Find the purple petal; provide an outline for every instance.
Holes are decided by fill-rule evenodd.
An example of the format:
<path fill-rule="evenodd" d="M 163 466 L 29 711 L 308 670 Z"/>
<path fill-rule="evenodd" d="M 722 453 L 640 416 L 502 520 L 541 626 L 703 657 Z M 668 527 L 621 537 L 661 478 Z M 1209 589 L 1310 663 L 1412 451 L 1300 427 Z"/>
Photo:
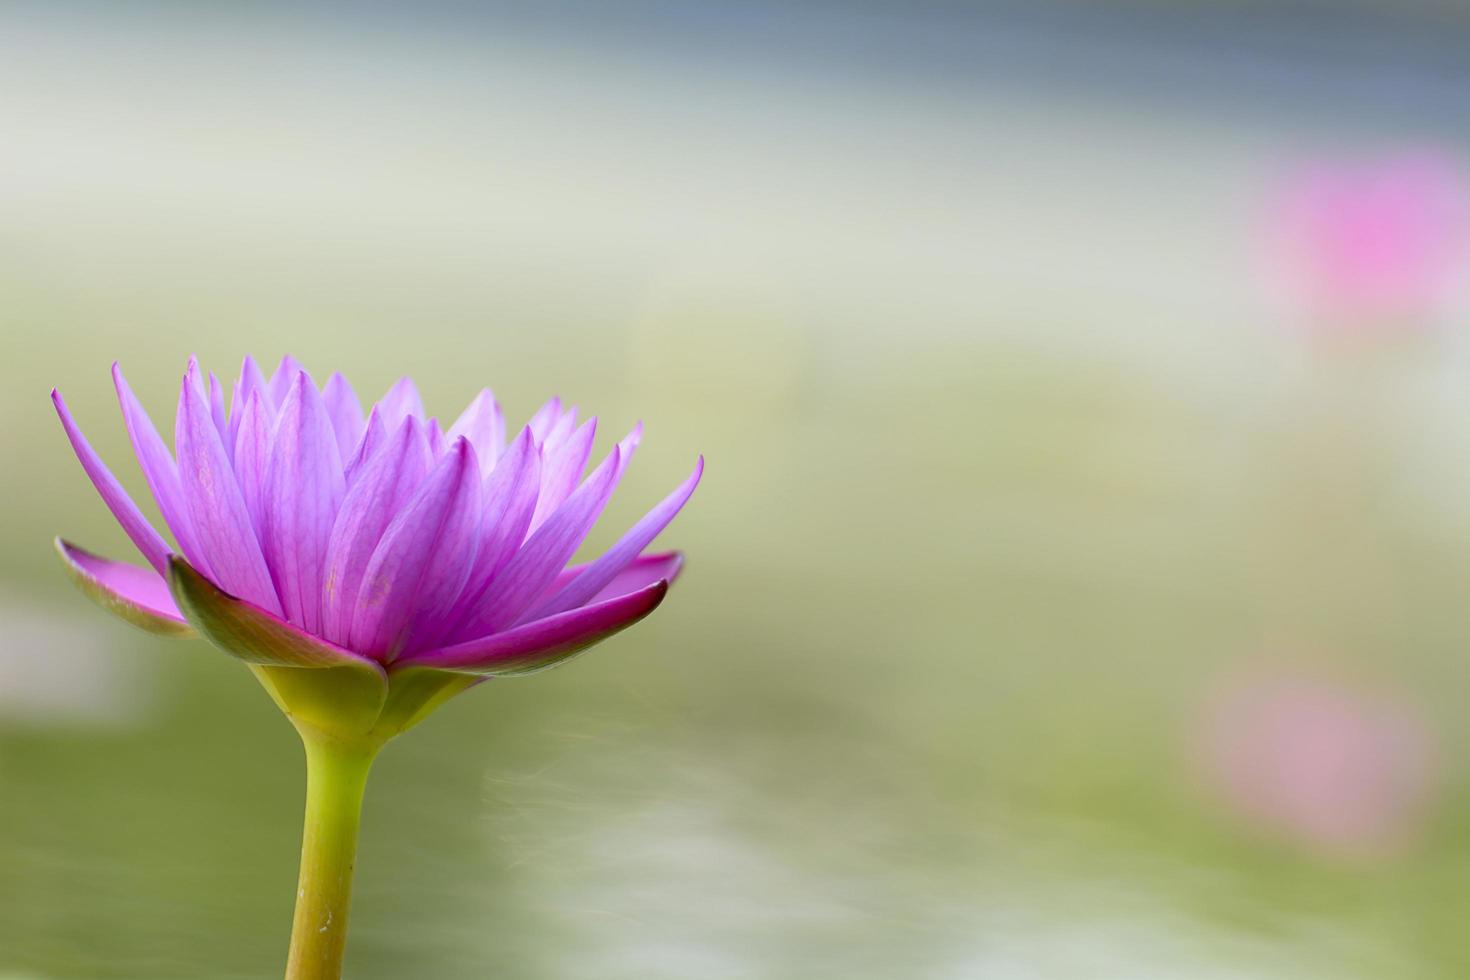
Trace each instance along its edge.
<path fill-rule="evenodd" d="M 619 443 L 621 450 L 620 465 L 625 472 L 641 442 L 645 427 L 640 420 L 629 433 Z"/>
<path fill-rule="evenodd" d="M 197 363 L 191 358 L 188 372 L 183 379 L 176 431 L 176 444 L 181 486 L 189 515 L 201 550 L 208 556 L 213 577 L 222 589 L 279 615 L 280 605 L 242 494 L 199 387 Z"/>
<path fill-rule="evenodd" d="M 457 634 L 456 626 L 470 611 L 479 606 L 490 583 L 524 540 L 539 491 L 540 454 L 528 425 L 518 435 L 483 485 L 482 498 L 484 502 L 478 548 L 473 567 L 458 598 L 438 629 L 429 631 L 422 642 L 434 645 L 447 637 Z"/>
<path fill-rule="evenodd" d="M 224 592 L 181 559 L 174 556 L 169 563 L 169 589 L 188 622 L 216 646 L 235 657 L 250 663 L 301 668 L 352 667 L 382 677 L 382 671 L 375 663 L 296 628 L 268 611 Z"/>
<path fill-rule="evenodd" d="M 521 620 L 538 619 L 581 606 L 598 594 L 652 542 L 682 508 L 694 491 L 703 473 L 704 461 L 701 455 L 691 475 L 685 481 L 634 525 L 613 547 L 589 565 L 574 579 L 551 598 L 537 606 Z"/>
<path fill-rule="evenodd" d="M 492 581 L 484 602 L 471 613 L 464 627 L 471 635 L 491 633 L 513 624 L 565 566 L 601 513 L 615 487 L 621 472 L 621 448 L 616 446 L 590 476 L 546 522 L 526 542 Z"/>
<path fill-rule="evenodd" d="M 162 577 L 151 569 L 103 558 L 57 538 L 55 545 L 71 577 L 81 590 L 106 610 L 147 631 L 165 635 L 184 636 L 194 633 L 177 608 Z"/>
<path fill-rule="evenodd" d="M 363 575 L 376 548 L 389 524 L 408 504 L 433 465 L 421 422 L 414 417 L 405 418 L 396 433 L 361 468 L 346 494 L 331 533 L 327 551 L 323 585 L 323 635 L 340 645 L 350 643 L 351 626 Z M 382 427 L 375 413 L 367 429 L 371 434 L 374 422 Z"/>
<path fill-rule="evenodd" d="M 283 356 L 267 385 L 271 403 L 278 412 L 283 405 L 298 374 L 302 372 L 302 367 L 298 361 L 288 354 Z"/>
<path fill-rule="evenodd" d="M 462 436 L 468 438 L 475 448 L 483 469 L 490 470 L 504 449 L 505 429 L 503 414 L 490 389 L 484 388 L 470 403 L 448 431 L 448 437 L 450 441 Z"/>
<path fill-rule="evenodd" d="M 436 459 L 443 455 L 446 444 L 444 435 L 436 418 L 429 418 L 425 425 L 425 429 L 431 454 Z"/>
<path fill-rule="evenodd" d="M 389 662 L 412 640 L 412 635 L 419 626 L 445 614 L 459 593 L 474 562 L 480 515 L 480 473 L 474 451 L 468 441 L 460 438 L 436 466 L 408 506 L 387 528 L 364 574 L 351 629 L 351 648 Z"/>
<path fill-rule="evenodd" d="M 595 417 L 589 420 L 568 438 L 558 439 L 556 429 L 547 439 L 543 448 L 544 462 L 541 474 L 541 488 L 530 526 L 533 532 L 563 503 L 576 487 L 584 472 L 595 437 L 597 421 Z M 574 409 L 563 418 L 572 418 L 576 414 Z"/>
<path fill-rule="evenodd" d="M 231 406 L 229 443 L 238 444 L 238 431 L 242 422 L 243 412 L 252 392 L 260 391 L 263 399 L 269 399 L 267 384 L 257 363 L 251 356 L 246 355 L 243 360 L 240 374 L 235 383 Z M 264 406 L 268 418 L 275 419 L 275 406 L 267 400 Z"/>
<path fill-rule="evenodd" d="M 131 390 L 118 364 L 114 363 L 112 373 L 116 392 L 129 436 L 141 469 L 165 522 L 172 531 L 184 555 L 207 575 L 210 567 L 197 542 L 184 498 L 175 461 L 172 454 L 148 415 Z"/>
<path fill-rule="evenodd" d="M 395 383 L 377 404 L 383 419 L 384 424 L 389 431 L 395 431 L 404 417 L 411 416 L 423 420 L 425 416 L 423 403 L 416 387 L 410 378 L 404 377 Z"/>
<path fill-rule="evenodd" d="M 261 543 L 287 621 L 312 633 L 321 632 L 323 571 L 329 539 L 346 488 L 331 420 L 321 397 L 307 372 L 299 371 L 286 397 L 276 427 L 264 484 Z"/>
<path fill-rule="evenodd" d="M 560 417 L 562 413 L 562 403 L 560 397 L 553 397 L 540 408 L 528 422 L 528 426 L 531 430 L 538 444 L 544 443 L 547 435 L 554 424 Z"/>
<path fill-rule="evenodd" d="M 576 428 L 578 416 L 578 407 L 573 405 L 557 416 L 547 431 L 542 441 L 542 449 L 545 456 L 549 457 L 560 449 Z"/>
<path fill-rule="evenodd" d="M 560 662 L 642 619 L 660 604 L 668 590 L 668 582 L 659 581 L 643 589 L 478 639 L 444 648 L 407 655 L 400 663 L 488 674 L 528 672 Z"/>
<path fill-rule="evenodd" d="M 348 381 L 339 373 L 334 372 L 328 380 L 322 392 L 322 398 L 331 421 L 342 465 L 353 457 L 364 431 L 364 416 L 358 397 Z"/>
<path fill-rule="evenodd" d="M 235 418 L 238 422 L 237 441 L 234 454 L 234 471 L 253 527 L 260 538 L 264 525 L 265 475 L 270 458 L 274 426 L 266 406 L 267 395 L 262 388 L 252 390 L 245 403 L 237 408 Z"/>
<path fill-rule="evenodd" d="M 54 389 L 50 392 L 53 404 L 76 455 L 107 507 L 146 560 L 161 574 L 165 573 L 171 548 L 146 519 L 126 491 L 92 448 L 74 421 L 60 393 Z"/>
<path fill-rule="evenodd" d="M 368 417 L 363 433 L 354 453 L 345 465 L 346 484 L 350 487 L 355 480 L 363 465 L 373 457 L 388 440 L 389 434 L 378 408 L 374 406 Z"/>
<path fill-rule="evenodd" d="M 229 437 L 229 428 L 226 416 L 222 384 L 212 370 L 208 376 L 208 391 L 211 415 L 222 442 L 226 449 L 227 455 L 232 454 L 233 448 L 233 442 Z"/>
<path fill-rule="evenodd" d="M 273 417 L 277 403 L 269 401 L 269 390 L 268 383 L 256 360 L 250 354 L 243 357 L 240 375 L 237 381 L 237 385 L 243 397 L 248 398 L 251 391 L 260 390 L 267 401 L 265 406 Z"/>
<path fill-rule="evenodd" d="M 679 550 L 641 555 L 616 575 L 613 580 L 589 601 L 595 602 L 640 589 L 661 579 L 673 583 L 682 571 L 684 560 L 683 554 Z M 543 599 L 553 596 L 589 567 L 589 563 L 567 566 L 543 593 Z"/>

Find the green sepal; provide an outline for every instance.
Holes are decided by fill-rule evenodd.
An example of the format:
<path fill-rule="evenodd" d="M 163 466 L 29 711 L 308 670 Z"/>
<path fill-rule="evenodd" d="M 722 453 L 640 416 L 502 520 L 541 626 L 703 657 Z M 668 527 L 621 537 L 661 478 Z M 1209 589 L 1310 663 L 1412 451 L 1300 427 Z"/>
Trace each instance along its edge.
<path fill-rule="evenodd" d="M 375 729 L 385 741 L 413 727 L 452 697 L 483 681 L 483 677 L 464 673 L 414 666 L 408 666 L 388 673 L 389 691 Z"/>
<path fill-rule="evenodd" d="M 295 627 L 255 605 L 225 593 L 178 556 L 169 558 L 169 587 L 182 613 L 204 637 L 229 654 L 250 663 L 309 668 L 347 667 L 382 674 L 375 663 L 322 640 Z"/>

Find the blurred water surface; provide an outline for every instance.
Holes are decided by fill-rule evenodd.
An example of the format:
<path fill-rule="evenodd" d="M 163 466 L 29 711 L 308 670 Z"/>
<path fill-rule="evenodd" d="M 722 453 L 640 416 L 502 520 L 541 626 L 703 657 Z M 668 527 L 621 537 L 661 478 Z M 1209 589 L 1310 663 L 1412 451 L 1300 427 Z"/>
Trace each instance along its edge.
<path fill-rule="evenodd" d="M 763 58 L 708 31 L 650 35 L 595 18 L 581 31 L 508 5 L 501 20 L 441 7 L 430 21 L 165 5 L 136 11 L 18 6 L 0 15 L 0 405 L 6 410 L 0 546 L 0 976 L 34 978 L 269 977 L 282 962 L 295 877 L 303 774 L 297 739 L 246 673 L 199 642 L 170 643 L 125 630 L 70 592 L 49 551 L 55 532 L 110 555 L 131 553 L 71 457 L 45 397 L 59 385 L 93 441 L 141 500 L 106 370 L 114 357 L 164 428 L 188 353 L 225 374 L 247 350 L 268 361 L 289 350 L 319 377 L 341 369 L 368 398 L 410 372 L 442 418 L 489 382 L 515 420 L 555 392 L 600 415 L 609 433 L 644 419 L 648 437 L 592 544 L 606 545 L 706 453 L 706 482 L 660 542 L 689 553 L 686 575 L 659 614 L 564 670 L 477 687 L 384 753 L 368 792 L 349 976 L 640 978 L 1462 977 L 1469 969 L 1470 816 L 1463 791 L 1470 556 L 1470 358 L 1459 292 L 1412 321 L 1350 335 L 1284 321 L 1256 249 L 1274 186 L 1297 162 L 1432 148 L 1464 176 L 1461 136 L 1423 115 L 1386 120 L 1394 91 L 1460 91 L 1454 72 L 1400 78 L 1348 60 L 1287 72 L 1271 107 L 1018 81 L 960 58 L 927 64 L 908 33 L 884 34 L 888 7 L 747 15 L 788 40 Z M 1198 755 L 1202 727 L 1242 670 L 1318 676 L 1346 704 L 1295 759 L 1359 759 L 1355 705 L 1389 702 L 1422 733 L 1422 779 L 1389 848 L 1322 848 L 1305 825 L 1238 808 Z M 882 72 L 842 58 L 805 58 L 791 40 L 825 17 L 874 50 Z M 1383 803 L 1401 752 L 1335 774 L 1328 799 Z M 1369 116 L 1320 111 L 1323 70 L 1383 95 Z"/>

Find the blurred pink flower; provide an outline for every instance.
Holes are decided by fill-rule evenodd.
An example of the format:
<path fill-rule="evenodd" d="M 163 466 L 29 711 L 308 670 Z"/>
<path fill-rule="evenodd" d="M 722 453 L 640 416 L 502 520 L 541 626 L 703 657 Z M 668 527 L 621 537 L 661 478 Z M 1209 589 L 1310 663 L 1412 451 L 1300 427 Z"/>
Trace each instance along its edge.
<path fill-rule="evenodd" d="M 1205 715 L 1198 762 L 1209 792 L 1227 811 L 1257 829 L 1324 856 L 1359 859 L 1389 856 L 1414 839 L 1438 784 L 1438 756 L 1433 734 L 1415 710 L 1381 692 L 1359 689 L 1324 676 L 1279 671 L 1259 673 L 1225 687 Z"/>
<path fill-rule="evenodd" d="M 1470 239 L 1470 210 L 1463 170 L 1447 157 L 1432 153 L 1417 153 L 1366 161 L 1332 161 L 1309 166 L 1286 180 L 1272 201 L 1267 223 L 1268 255 L 1272 275 L 1288 303 L 1314 330 L 1346 331 L 1424 327 L 1444 310 Z"/>

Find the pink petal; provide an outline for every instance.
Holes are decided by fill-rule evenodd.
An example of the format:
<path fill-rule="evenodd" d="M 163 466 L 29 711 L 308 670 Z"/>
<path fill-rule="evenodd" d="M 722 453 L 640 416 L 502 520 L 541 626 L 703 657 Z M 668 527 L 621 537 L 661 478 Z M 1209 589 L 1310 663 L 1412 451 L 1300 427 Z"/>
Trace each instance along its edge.
<path fill-rule="evenodd" d="M 551 428 L 560 417 L 562 413 L 561 407 L 562 403 L 560 397 L 553 397 L 540 408 L 529 421 L 528 425 L 539 445 L 544 442 Z"/>
<path fill-rule="evenodd" d="M 200 548 L 209 559 L 213 577 L 222 589 L 279 615 L 281 607 L 238 483 L 210 415 L 199 384 L 197 362 L 192 359 L 183 381 L 176 431 L 176 445 L 183 495 Z"/>
<path fill-rule="evenodd" d="M 76 584 L 91 598 L 108 611 L 149 632 L 178 636 L 190 635 L 193 631 L 175 605 L 164 579 L 151 569 L 100 557 L 58 538 L 55 543 L 58 552 Z"/>
<path fill-rule="evenodd" d="M 231 406 L 229 442 L 238 445 L 238 431 L 242 421 L 242 414 L 252 392 L 259 391 L 263 399 L 267 399 L 263 406 L 267 413 L 267 418 L 274 419 L 275 407 L 268 399 L 267 384 L 256 361 L 247 354 L 243 360 L 240 374 L 235 383 Z"/>
<path fill-rule="evenodd" d="M 447 435 L 450 441 L 462 436 L 468 438 L 475 448 L 483 469 L 490 470 L 504 449 L 505 429 L 503 414 L 490 388 L 484 388 L 471 402 L 450 428 Z"/>
<path fill-rule="evenodd" d="M 329 537 L 346 489 L 332 423 L 322 399 L 308 373 L 299 371 L 288 393 L 277 423 L 266 473 L 261 544 L 287 621 L 312 633 L 320 633 L 323 574 Z"/>
<path fill-rule="evenodd" d="M 390 522 L 404 509 L 426 477 L 433 463 L 420 421 L 412 416 L 405 418 L 394 435 L 361 468 L 346 493 L 329 539 L 323 585 L 323 635 L 337 643 L 348 644 L 362 578 L 373 554 Z M 373 432 L 373 422 L 382 427 L 375 413 L 367 431 Z"/>
<path fill-rule="evenodd" d="M 593 603 L 644 588 L 660 579 L 673 584 L 681 573 L 685 557 L 679 550 L 641 555 L 623 569 L 589 601 Z M 588 568 L 589 563 L 566 567 L 543 593 L 543 598 L 550 598 L 570 583 Z"/>
<path fill-rule="evenodd" d="M 288 354 L 283 356 L 267 385 L 271 403 L 279 412 L 298 374 L 302 372 L 302 367 L 298 361 Z"/>
<path fill-rule="evenodd" d="M 576 550 L 603 510 L 621 474 L 621 446 L 614 449 L 582 485 L 526 542 L 492 581 L 483 603 L 471 613 L 463 627 L 472 633 L 487 634 L 511 625 L 555 578 Z"/>
<path fill-rule="evenodd" d="M 457 634 L 456 626 L 470 611 L 479 606 L 490 583 L 524 540 L 538 494 L 541 457 L 528 425 L 521 431 L 484 483 L 482 494 L 484 504 L 479 543 L 474 565 L 458 598 L 438 629 L 429 631 L 422 642 L 435 645 L 446 637 Z"/>
<path fill-rule="evenodd" d="M 578 414 L 578 407 L 574 405 L 557 415 L 542 439 L 542 446 L 543 454 L 548 458 L 559 450 L 576 429 Z"/>
<path fill-rule="evenodd" d="M 115 388 L 130 440 L 146 481 L 164 519 L 176 538 L 183 553 L 197 567 L 208 574 L 210 567 L 197 542 L 184 498 L 174 457 L 144 409 L 130 388 L 118 364 L 114 362 L 112 372 Z"/>
<path fill-rule="evenodd" d="M 234 420 L 238 420 L 237 439 L 234 455 L 234 469 L 249 516 L 259 539 L 264 527 L 265 476 L 270 457 L 275 426 L 266 406 L 268 396 L 263 388 L 254 388 L 243 405 L 237 406 Z M 198 563 L 190 562 L 198 568 Z"/>
<path fill-rule="evenodd" d="M 146 519 L 126 491 L 92 448 L 74 421 L 61 395 L 54 388 L 51 393 L 53 404 L 78 459 L 108 508 L 142 555 L 161 574 L 165 571 L 171 548 Z"/>
<path fill-rule="evenodd" d="M 334 372 L 327 381 L 322 393 L 322 398 L 331 421 L 342 466 L 353 457 L 364 430 L 364 416 L 358 397 L 348 381 L 340 373 Z"/>
<path fill-rule="evenodd" d="M 351 648 L 389 662 L 405 648 L 417 626 L 445 613 L 459 593 L 472 566 L 481 511 L 479 463 L 469 442 L 460 438 L 436 466 L 408 506 L 387 528 L 364 573 L 351 632 Z"/>
<path fill-rule="evenodd" d="M 618 574 L 643 551 L 680 511 L 694 491 L 703 473 L 704 461 L 701 455 L 691 476 L 653 508 L 611 548 L 588 566 L 574 579 L 551 598 L 537 606 L 522 619 L 538 619 L 580 606 L 589 601 L 611 583 Z"/>
<path fill-rule="evenodd" d="M 560 437 L 557 429 L 548 437 L 543 447 L 544 463 L 541 474 L 541 489 L 530 526 L 533 533 L 563 503 L 576 487 L 584 472 L 595 437 L 597 420 L 594 416 L 570 436 Z M 575 418 L 574 408 L 563 419 Z"/>
<path fill-rule="evenodd" d="M 382 415 L 378 407 L 374 406 L 369 415 L 363 433 L 354 453 L 345 465 L 345 476 L 348 487 L 354 482 L 363 465 L 372 458 L 387 441 L 390 434 L 383 421 Z"/>
<path fill-rule="evenodd" d="M 233 442 L 229 437 L 229 428 L 226 416 L 224 401 L 223 388 L 216 374 L 212 370 L 208 376 L 208 391 L 211 415 L 222 442 L 226 449 L 227 454 L 232 454 L 233 448 Z"/>
<path fill-rule="evenodd" d="M 404 377 L 394 384 L 377 404 L 383 418 L 383 422 L 388 431 L 396 430 L 402 419 L 410 415 L 421 420 L 426 418 L 423 403 L 416 387 L 410 378 Z"/>
<path fill-rule="evenodd" d="M 660 604 L 668 590 L 668 582 L 659 581 L 643 589 L 498 633 L 445 648 L 406 655 L 399 663 L 480 673 L 520 673 L 551 666 L 564 660 L 642 619 Z"/>

